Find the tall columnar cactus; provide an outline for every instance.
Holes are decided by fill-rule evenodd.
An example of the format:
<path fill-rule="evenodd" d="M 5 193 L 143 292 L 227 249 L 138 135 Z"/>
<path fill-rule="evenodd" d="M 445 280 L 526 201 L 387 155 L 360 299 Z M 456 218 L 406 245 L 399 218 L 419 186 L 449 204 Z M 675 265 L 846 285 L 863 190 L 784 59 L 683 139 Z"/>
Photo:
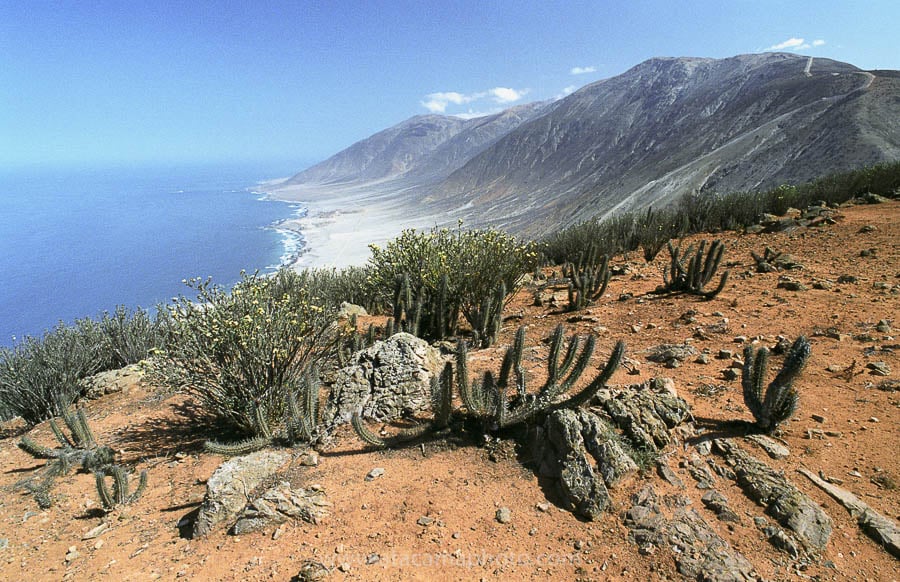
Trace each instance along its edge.
<path fill-rule="evenodd" d="M 801 335 L 789 349 L 782 368 L 763 393 L 763 386 L 767 370 L 769 351 L 764 347 L 757 351 L 751 346 L 747 346 L 744 351 L 744 364 L 742 372 L 742 385 L 744 401 L 754 417 L 759 428 L 766 432 L 773 432 L 779 424 L 792 416 L 797 410 L 799 403 L 799 394 L 793 386 L 793 382 L 801 372 L 810 354 L 810 342 Z"/>
<path fill-rule="evenodd" d="M 600 298 L 606 291 L 610 276 L 608 267 L 609 259 L 607 255 L 603 255 L 596 264 L 589 262 L 563 265 L 563 273 L 570 281 L 568 291 L 569 310 L 574 311 L 582 309 Z"/>
<path fill-rule="evenodd" d="M 551 338 L 547 380 L 536 393 L 528 393 L 524 369 L 521 363 L 524 346 L 524 327 L 519 330 L 513 345 L 507 349 L 498 375 L 488 370 L 480 379 L 470 380 L 467 367 L 467 343 L 460 338 L 458 345 L 456 367 L 457 386 L 464 409 L 456 412 L 462 417 L 478 421 L 485 431 L 498 431 L 535 420 L 541 415 L 557 409 L 578 407 L 590 400 L 608 381 L 618 366 L 624 354 L 625 346 L 621 341 L 616 344 L 603 370 L 587 385 L 567 398 L 560 400 L 574 385 L 586 369 L 595 347 L 595 337 L 590 335 L 582 347 L 579 337 L 573 336 L 569 343 L 563 363 L 559 363 L 564 333 L 560 325 Z M 391 446 L 447 426 L 452 414 L 451 410 L 453 377 L 452 364 L 447 363 L 443 372 L 432 384 L 432 402 L 435 414 L 432 422 L 407 429 L 391 439 L 382 439 L 364 425 L 358 413 L 352 419 L 353 426 L 364 441 L 376 446 Z M 511 378 L 515 378 L 515 394 L 510 399 L 509 390 Z"/>
<path fill-rule="evenodd" d="M 723 273 L 716 288 L 708 291 L 704 290 L 706 286 L 713 278 L 720 265 L 724 251 L 724 246 L 718 239 L 710 245 L 709 252 L 704 256 L 707 241 L 703 240 L 695 252 L 692 244 L 684 253 L 682 261 L 681 245 L 674 247 L 670 240 L 667 244 L 670 255 L 670 264 L 669 269 L 663 271 L 664 287 L 663 292 L 686 293 L 700 296 L 706 299 L 711 299 L 720 293 L 725 287 L 730 271 Z"/>
<path fill-rule="evenodd" d="M 476 343 L 485 348 L 489 347 L 497 341 L 502 326 L 502 312 L 506 302 L 507 290 L 505 283 L 501 282 L 496 289 L 493 295 L 484 297 L 479 309 L 474 312 L 472 322 Z"/>

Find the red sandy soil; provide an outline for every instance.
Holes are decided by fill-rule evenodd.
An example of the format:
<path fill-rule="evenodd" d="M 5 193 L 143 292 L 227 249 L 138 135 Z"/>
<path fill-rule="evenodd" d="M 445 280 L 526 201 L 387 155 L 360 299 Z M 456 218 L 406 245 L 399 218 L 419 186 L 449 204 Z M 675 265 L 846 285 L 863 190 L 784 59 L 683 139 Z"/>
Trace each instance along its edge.
<path fill-rule="evenodd" d="M 178 524 L 198 507 L 205 492 L 205 482 L 224 459 L 201 451 L 204 439 L 216 436 L 184 395 L 166 395 L 130 376 L 128 390 L 85 403 L 97 440 L 116 449 L 125 463 L 149 471 L 149 487 L 138 503 L 104 516 L 99 510 L 93 475 L 74 473 L 57 480 L 52 509 L 40 510 L 32 497 L 13 486 L 44 465 L 16 447 L 20 429 L 7 425 L 0 440 L 0 538 L 9 542 L 0 552 L 0 580 L 76 580 L 115 579 L 290 580 L 308 558 L 332 567 L 328 580 L 497 580 L 502 579 L 659 580 L 680 578 L 668 549 L 641 556 L 620 520 L 632 493 L 649 482 L 662 494 L 680 492 L 648 471 L 612 492 L 615 507 L 598 522 L 585 522 L 558 507 L 533 472 L 518 461 L 511 445 L 502 447 L 494 462 L 483 447 L 437 441 L 391 451 L 368 451 L 350 429 L 339 431 L 334 446 L 322 452 L 318 467 L 286 466 L 284 477 L 297 486 L 322 485 L 333 507 L 318 526 L 299 522 L 236 538 L 219 529 L 204 539 L 183 538 Z M 777 469 L 824 508 L 834 522 L 834 532 L 822 557 L 799 572 L 789 557 L 771 546 L 751 519 L 765 513 L 732 483 L 719 478 L 716 486 L 742 520 L 730 528 L 702 506 L 696 483 L 678 463 L 693 453 L 679 444 L 668 451 L 668 462 L 688 487 L 684 493 L 713 528 L 752 563 L 763 580 L 900 580 L 900 563 L 862 533 L 847 511 L 795 470 L 801 466 L 842 480 L 844 486 L 889 519 L 900 519 L 900 394 L 874 388 L 883 379 L 869 374 L 864 365 L 875 360 L 887 363 L 895 380 L 900 372 L 900 309 L 900 202 L 843 208 L 836 225 L 765 235 L 720 234 L 733 275 L 725 290 L 710 302 L 687 296 L 642 299 L 659 284 L 666 251 L 648 266 L 638 254 L 614 259 L 613 265 L 630 264 L 630 274 L 614 277 L 600 302 L 582 313 L 596 320 L 566 324 L 568 334 L 594 332 L 599 338 L 595 369 L 620 337 L 628 343 L 627 356 L 640 363 L 638 376 L 619 369 L 610 384 L 633 384 L 657 376 L 670 376 L 704 427 L 735 419 L 752 420 L 743 404 L 738 381 L 725 381 L 720 374 L 728 362 L 714 358 L 720 349 L 742 350 L 734 338 L 742 335 L 771 347 L 779 336 L 809 335 L 813 354 L 797 385 L 801 395 L 800 410 L 779 435 L 792 454 L 779 462 L 743 441 L 742 446 Z M 526 346 L 541 346 L 526 356 L 526 368 L 537 377 L 546 348 L 539 342 L 570 315 L 534 306 L 530 289 L 522 289 L 506 313 L 524 316 L 506 323 L 498 346 L 470 353 L 472 370 L 497 365 L 519 324 L 528 325 Z M 662 343 L 680 343 L 693 336 L 695 326 L 719 323 L 727 319 L 727 332 L 692 341 L 697 348 L 711 350 L 708 365 L 689 360 L 676 370 L 646 361 L 644 350 Z M 787 291 L 776 289 L 779 273 L 755 274 L 750 250 L 761 253 L 765 245 L 797 256 L 806 268 L 788 274 L 810 287 L 813 281 L 832 281 L 832 290 Z M 30 432 L 41 443 L 54 442 L 46 422 Z M 110 526 L 98 538 L 83 540 L 83 535 L 104 521 Z M 511 522 L 501 525 L 494 516 L 501 505 L 511 509 Z M 881 333 L 873 328 L 880 319 L 890 320 L 895 332 Z M 695 324 L 679 321 L 687 310 L 697 310 Z M 844 273 L 858 276 L 857 283 L 836 284 Z M 368 482 L 364 476 L 378 466 L 384 475 Z M 828 366 L 852 367 L 851 373 L 828 372 Z M 808 435 L 807 429 L 820 429 L 840 436 Z M 720 386 L 719 392 L 705 396 L 704 385 Z M 416 524 L 423 515 L 434 519 L 429 526 Z M 854 339 L 860 333 L 870 333 L 874 341 Z M 860 257 L 861 250 L 875 248 L 874 256 Z M 619 302 L 623 292 L 635 297 Z M 548 511 L 537 508 L 550 500 Z"/>

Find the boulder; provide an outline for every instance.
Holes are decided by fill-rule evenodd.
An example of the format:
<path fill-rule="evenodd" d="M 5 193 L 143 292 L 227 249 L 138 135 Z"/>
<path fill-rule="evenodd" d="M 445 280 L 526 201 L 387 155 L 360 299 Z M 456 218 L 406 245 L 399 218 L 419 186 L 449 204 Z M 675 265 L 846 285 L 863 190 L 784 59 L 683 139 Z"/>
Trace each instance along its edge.
<path fill-rule="evenodd" d="M 355 412 L 360 412 L 364 419 L 386 422 L 430 408 L 430 384 L 432 376 L 439 375 L 444 364 L 440 352 L 421 339 L 407 333 L 397 333 L 386 340 L 377 342 L 372 346 L 353 355 L 348 365 L 336 372 L 332 388 L 323 412 L 323 421 L 327 431 L 350 420 Z"/>
<path fill-rule="evenodd" d="M 249 493 L 274 475 L 283 464 L 291 457 L 286 451 L 264 450 L 231 459 L 220 466 L 207 481 L 207 491 L 194 525 L 193 538 L 205 536 L 219 524 L 233 520 L 244 508 L 247 503 Z"/>

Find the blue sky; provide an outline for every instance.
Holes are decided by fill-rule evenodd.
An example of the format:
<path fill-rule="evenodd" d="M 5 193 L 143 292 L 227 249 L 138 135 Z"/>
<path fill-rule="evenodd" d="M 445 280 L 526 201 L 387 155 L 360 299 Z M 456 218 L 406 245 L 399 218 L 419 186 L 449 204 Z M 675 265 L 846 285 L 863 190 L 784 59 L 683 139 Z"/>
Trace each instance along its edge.
<path fill-rule="evenodd" d="M 667 0 L 617 2 L 553 1 L 371 1 L 217 2 L 0 0 L 0 165 L 273 161 L 298 170 L 411 115 L 432 112 L 472 116 L 523 102 L 553 98 L 591 82 L 621 73 L 651 56 L 725 57 L 776 48 L 849 62 L 865 69 L 900 68 L 900 1 L 855 2 L 728 1 L 679 3 Z"/>

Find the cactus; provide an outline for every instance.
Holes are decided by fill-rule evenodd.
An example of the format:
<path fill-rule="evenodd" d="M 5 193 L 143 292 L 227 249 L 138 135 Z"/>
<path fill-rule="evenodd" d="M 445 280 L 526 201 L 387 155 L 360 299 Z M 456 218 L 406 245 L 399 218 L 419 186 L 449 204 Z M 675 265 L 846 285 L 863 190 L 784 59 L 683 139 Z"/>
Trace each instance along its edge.
<path fill-rule="evenodd" d="M 478 421 L 485 431 L 498 431 L 529 422 L 547 412 L 558 409 L 578 407 L 590 400 L 606 383 L 617 368 L 624 354 L 625 346 L 621 341 L 616 344 L 603 370 L 591 383 L 562 401 L 557 399 L 569 391 L 584 372 L 593 353 L 596 339 L 590 335 L 583 346 L 576 335 L 571 339 L 563 363 L 558 363 L 564 338 L 563 328 L 559 325 L 551 338 L 547 380 L 537 393 L 528 393 L 524 368 L 521 363 L 525 340 L 524 326 L 519 329 L 514 342 L 505 353 L 499 373 L 496 377 L 491 371 L 485 372 L 480 380 L 470 381 L 467 368 L 467 344 L 463 339 L 458 340 L 456 364 L 457 387 L 466 412 L 458 411 L 461 416 Z M 439 378 L 432 379 L 432 404 L 435 418 L 429 423 L 406 430 L 391 439 L 383 439 L 365 427 L 358 413 L 354 415 L 352 422 L 357 433 L 367 443 L 380 447 L 389 447 L 420 436 L 425 433 L 447 427 L 453 414 L 452 407 L 453 364 L 447 363 Z M 515 377 L 515 396 L 510 400 L 507 393 L 512 377 Z"/>
<path fill-rule="evenodd" d="M 89 425 L 84 409 L 77 409 L 74 413 L 65 407 L 61 407 L 63 421 L 72 434 L 68 437 L 53 418 L 49 422 L 51 429 L 60 446 L 55 449 L 41 445 L 26 435 L 21 438 L 17 446 L 37 459 L 48 459 L 39 480 L 32 479 L 22 483 L 26 489 L 32 493 L 41 508 L 49 507 L 52 501 L 50 491 L 57 476 L 68 474 L 75 465 L 86 471 L 97 471 L 109 466 L 115 461 L 115 453 L 110 447 L 98 446 Z"/>
<path fill-rule="evenodd" d="M 568 264 L 563 266 L 563 275 L 569 279 L 568 295 L 569 305 L 569 311 L 576 311 L 584 308 L 601 297 L 606 291 L 610 276 L 608 266 L 609 260 L 607 255 L 603 255 L 597 263 L 583 263 L 580 259 L 577 264 Z"/>
<path fill-rule="evenodd" d="M 264 437 L 256 437 L 233 443 L 220 443 L 212 440 L 204 442 L 204 450 L 211 453 L 226 456 L 239 456 L 248 454 L 262 449 L 272 444 L 272 439 Z"/>
<path fill-rule="evenodd" d="M 671 293 L 686 293 L 696 295 L 707 299 L 711 299 L 720 293 L 726 285 L 730 272 L 723 273 L 716 288 L 709 291 L 704 290 L 705 286 L 711 281 L 721 262 L 725 247 L 717 240 L 712 243 L 704 260 L 704 254 L 707 241 L 703 240 L 695 252 L 692 244 L 683 254 L 688 266 L 681 259 L 681 245 L 674 247 L 670 240 L 667 244 L 670 255 L 670 265 L 668 271 L 663 271 L 664 284 L 660 291 Z"/>
<path fill-rule="evenodd" d="M 497 340 L 502 326 L 502 311 L 505 305 L 507 290 L 505 283 L 501 282 L 496 289 L 493 295 L 484 297 L 480 306 L 473 314 L 473 330 L 475 339 L 473 343 L 479 344 L 483 348 L 491 347 Z"/>
<path fill-rule="evenodd" d="M 796 412 L 799 402 L 799 394 L 793 386 L 793 382 L 802 370 L 810 354 L 810 343 L 804 336 L 800 336 L 791 347 L 786 357 L 782 368 L 763 393 L 763 389 L 768 363 L 769 350 L 764 347 L 757 351 L 751 346 L 747 346 L 744 351 L 744 364 L 742 372 L 742 386 L 744 401 L 754 417 L 759 428 L 766 432 L 773 432 L 780 423 L 788 419 Z"/>
<path fill-rule="evenodd" d="M 121 505 L 132 504 L 140 498 L 147 485 L 147 470 L 140 472 L 138 485 L 133 492 L 129 493 L 129 478 L 126 470 L 121 465 L 111 465 L 104 470 L 95 472 L 96 485 L 101 504 L 106 511 L 110 511 Z M 113 486 L 112 491 L 107 487 L 106 476 L 111 476 L 113 480 Z"/>

